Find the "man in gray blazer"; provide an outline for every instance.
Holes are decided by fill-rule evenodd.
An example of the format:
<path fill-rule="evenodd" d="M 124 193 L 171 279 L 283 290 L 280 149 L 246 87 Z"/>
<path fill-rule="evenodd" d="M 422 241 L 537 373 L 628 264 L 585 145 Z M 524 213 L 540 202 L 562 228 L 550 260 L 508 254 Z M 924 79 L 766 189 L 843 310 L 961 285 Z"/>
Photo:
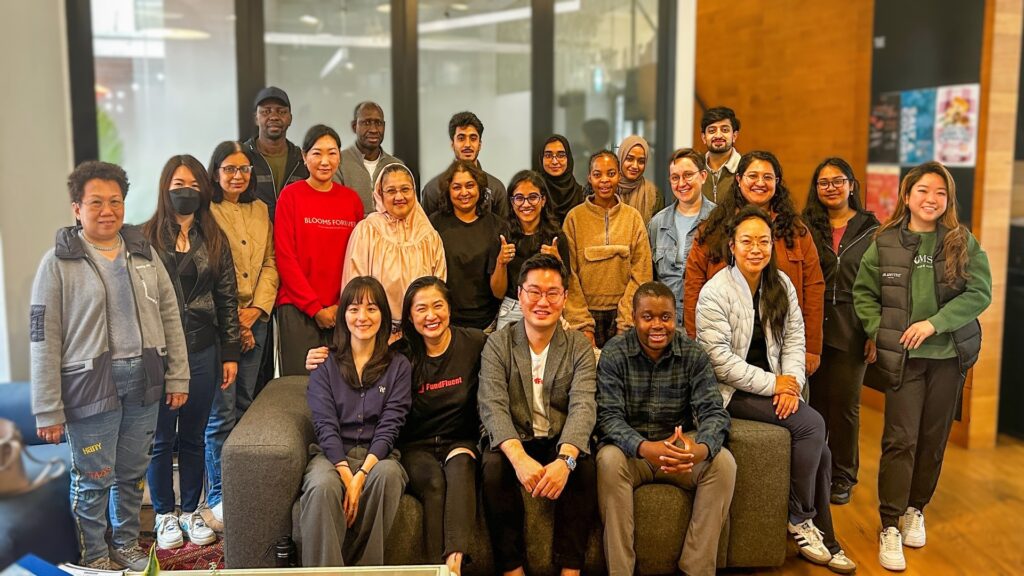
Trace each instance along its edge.
<path fill-rule="evenodd" d="M 391 163 L 402 163 L 402 161 L 387 153 L 381 148 L 385 130 L 385 124 L 383 110 L 376 102 L 364 101 L 355 106 L 351 127 L 357 138 L 353 145 L 341 151 L 341 161 L 333 180 L 356 191 L 362 201 L 365 215 L 376 211 L 373 196 L 373 186 L 381 169 Z"/>
<path fill-rule="evenodd" d="M 485 430 L 482 455 L 484 505 L 497 567 L 506 574 L 523 574 L 524 559 L 522 486 L 533 497 L 555 500 L 553 563 L 561 567 L 563 575 L 579 574 L 585 559 L 586 547 L 596 508 L 596 467 L 590 453 L 590 437 L 596 421 L 596 374 L 594 352 L 588 340 L 581 332 L 563 329 L 560 321 L 567 294 L 567 273 L 559 258 L 540 253 L 527 260 L 520 270 L 518 295 L 525 318 L 491 334 L 483 351 L 478 396 L 480 416 Z"/>

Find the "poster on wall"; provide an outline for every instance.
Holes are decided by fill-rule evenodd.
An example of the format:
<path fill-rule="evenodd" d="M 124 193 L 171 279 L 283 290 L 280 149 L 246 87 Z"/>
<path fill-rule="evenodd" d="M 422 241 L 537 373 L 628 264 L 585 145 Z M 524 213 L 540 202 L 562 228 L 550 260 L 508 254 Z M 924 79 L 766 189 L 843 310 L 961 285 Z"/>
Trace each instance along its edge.
<path fill-rule="evenodd" d="M 881 93 L 873 103 L 869 123 L 869 163 L 895 163 L 899 161 L 900 96 L 898 92 Z"/>
<path fill-rule="evenodd" d="M 915 165 L 934 159 L 934 149 L 936 110 L 936 88 L 903 91 L 900 96 L 900 112 L 899 163 L 905 165 Z"/>
<path fill-rule="evenodd" d="M 959 167 L 974 167 L 976 160 L 978 117 L 980 98 L 978 84 L 938 87 L 936 99 L 934 135 L 935 143 L 935 160 L 948 166 Z"/>
<path fill-rule="evenodd" d="M 865 189 L 865 204 L 868 211 L 873 212 L 880 222 L 887 221 L 895 209 L 897 203 L 900 177 L 900 166 L 893 164 L 868 164 Z"/>

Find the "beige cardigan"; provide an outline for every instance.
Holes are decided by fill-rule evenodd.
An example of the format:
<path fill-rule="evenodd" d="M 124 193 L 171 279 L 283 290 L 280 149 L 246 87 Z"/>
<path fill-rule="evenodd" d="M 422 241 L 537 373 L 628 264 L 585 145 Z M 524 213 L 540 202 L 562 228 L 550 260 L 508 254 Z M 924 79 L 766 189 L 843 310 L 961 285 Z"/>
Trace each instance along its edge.
<path fill-rule="evenodd" d="M 279 285 L 279 277 L 276 267 L 274 252 L 273 230 L 266 204 L 259 200 L 247 203 L 233 203 L 226 200 L 210 204 L 212 214 L 228 240 L 236 272 L 238 308 L 256 307 L 262 311 L 261 320 L 268 320 L 273 309 Z"/>
<path fill-rule="evenodd" d="M 571 328 L 593 332 L 595 324 L 589 310 L 617 310 L 617 327 L 623 331 L 632 325 L 632 297 L 640 285 L 653 279 L 652 258 L 646 227 L 639 212 L 621 200 L 608 211 L 594 204 L 591 196 L 569 212 L 563 226 L 563 232 L 568 243 L 571 271 L 568 301 L 564 312 Z"/>

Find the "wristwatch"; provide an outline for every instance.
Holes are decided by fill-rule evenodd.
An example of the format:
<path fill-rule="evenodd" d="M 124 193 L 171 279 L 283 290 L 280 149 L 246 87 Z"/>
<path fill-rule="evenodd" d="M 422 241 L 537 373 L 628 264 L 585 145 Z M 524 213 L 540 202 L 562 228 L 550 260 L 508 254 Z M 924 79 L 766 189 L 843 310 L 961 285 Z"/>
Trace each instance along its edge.
<path fill-rule="evenodd" d="M 577 463 L 575 459 L 571 456 L 567 454 L 559 454 L 558 459 L 563 460 L 566 464 L 570 472 L 574 471 Z"/>

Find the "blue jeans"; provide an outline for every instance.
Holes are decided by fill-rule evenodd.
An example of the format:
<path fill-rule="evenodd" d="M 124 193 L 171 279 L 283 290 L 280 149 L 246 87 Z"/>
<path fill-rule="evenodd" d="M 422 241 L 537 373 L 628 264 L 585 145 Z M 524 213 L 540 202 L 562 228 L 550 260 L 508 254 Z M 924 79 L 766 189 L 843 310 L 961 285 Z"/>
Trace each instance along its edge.
<path fill-rule="evenodd" d="M 204 433 L 208 421 L 215 390 L 219 388 L 222 372 L 217 344 L 200 351 L 189 353 L 190 378 L 189 395 L 186 403 L 178 410 L 171 410 L 165 402 L 161 402 L 152 459 L 148 472 L 148 477 L 154 509 L 158 515 L 175 512 L 175 498 L 173 484 L 173 450 L 176 439 L 178 443 L 179 480 L 181 493 L 181 510 L 185 513 L 195 512 L 198 506 L 204 483 L 205 438 Z"/>
<path fill-rule="evenodd" d="M 500 306 L 497 321 L 496 330 L 500 330 L 507 325 L 518 321 L 523 318 L 523 313 L 519 301 L 511 298 L 505 297 Z"/>
<path fill-rule="evenodd" d="M 222 498 L 221 477 L 221 456 L 223 446 L 230 432 L 254 400 L 267 334 L 267 322 L 258 319 L 252 327 L 256 347 L 241 356 L 235 384 L 222 391 L 218 385 L 215 391 L 213 405 L 205 431 L 206 451 L 206 470 L 207 490 L 206 501 L 208 506 L 212 507 L 220 503 Z"/>
<path fill-rule="evenodd" d="M 71 478 L 70 499 L 79 539 L 83 563 L 107 556 L 108 552 L 104 537 L 107 527 L 108 507 L 112 525 L 112 544 L 119 549 L 138 540 L 145 474 L 149 463 L 159 402 L 143 405 L 147 381 L 141 357 L 113 361 L 112 374 L 121 404 L 120 408 L 66 424 L 67 439 L 71 450 Z"/>

